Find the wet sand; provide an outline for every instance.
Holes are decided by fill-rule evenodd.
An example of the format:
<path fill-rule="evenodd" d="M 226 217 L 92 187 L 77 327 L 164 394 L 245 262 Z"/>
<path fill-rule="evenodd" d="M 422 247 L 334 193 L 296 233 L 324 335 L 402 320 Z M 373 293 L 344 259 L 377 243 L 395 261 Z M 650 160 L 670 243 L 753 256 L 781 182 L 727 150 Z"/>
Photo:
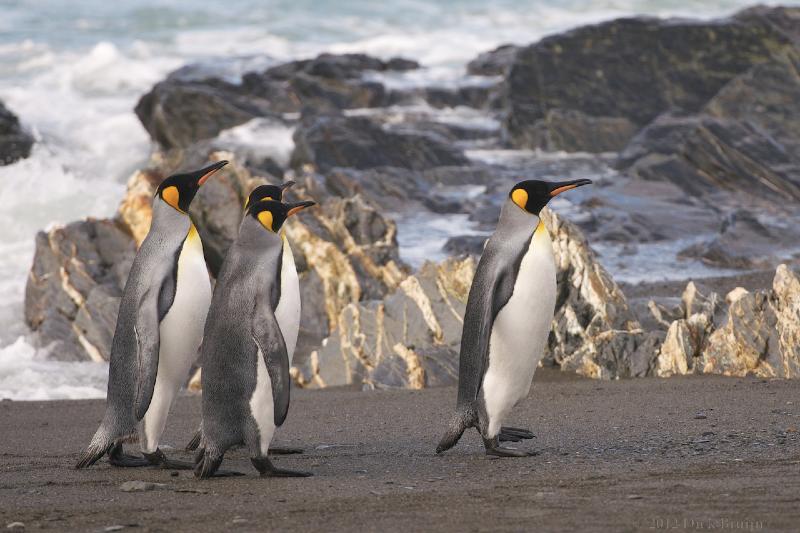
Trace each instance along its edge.
<path fill-rule="evenodd" d="M 449 415 L 456 396 L 453 388 L 412 391 L 295 390 L 289 417 L 274 444 L 306 447 L 303 455 L 274 457 L 279 466 L 314 471 L 315 477 L 303 479 L 260 479 L 242 450 L 230 451 L 223 466 L 246 473 L 245 477 L 197 481 L 190 472 L 111 468 L 105 459 L 87 471 L 75 471 L 72 466 L 101 420 L 103 401 L 0 402 L 0 529 L 12 522 L 24 522 L 27 531 L 103 531 L 112 526 L 126 526 L 121 531 L 480 531 L 601 531 L 700 530 L 796 531 L 800 526 L 800 382 L 712 377 L 690 377 L 602 382 L 565 377 L 549 369 L 538 373 L 531 394 L 516 410 L 508 424 L 531 428 L 538 437 L 526 445 L 540 454 L 526 459 L 491 459 L 484 456 L 478 435 L 471 430 L 454 450 L 440 457 L 433 454 L 443 419 Z M 185 444 L 199 420 L 200 398 L 186 395 L 176 403 L 164 441 L 179 449 Z M 131 479 L 166 484 L 150 492 L 122 492 L 119 485 Z M 181 450 L 166 450 L 176 458 L 191 458 Z"/>

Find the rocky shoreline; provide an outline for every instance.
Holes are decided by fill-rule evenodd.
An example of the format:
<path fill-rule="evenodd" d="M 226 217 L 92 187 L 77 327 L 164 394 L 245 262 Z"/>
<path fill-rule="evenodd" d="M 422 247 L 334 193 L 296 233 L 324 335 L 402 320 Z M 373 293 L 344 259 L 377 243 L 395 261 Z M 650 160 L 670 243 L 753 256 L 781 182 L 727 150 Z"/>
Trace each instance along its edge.
<path fill-rule="evenodd" d="M 597 379 L 701 373 L 800 378 L 800 279 L 794 269 L 800 264 L 800 125 L 800 9 L 755 7 L 719 21 L 629 18 L 583 27 L 525 46 L 506 46 L 481 55 L 466 66 L 470 81 L 458 87 L 397 87 L 388 80 L 425 67 L 402 57 L 384 60 L 360 54 L 323 55 L 244 74 L 238 85 L 190 65 L 175 72 L 143 96 L 134 110 L 156 145 L 149 165 L 133 175 L 114 219 L 88 219 L 40 233 L 26 290 L 25 317 L 38 345 L 59 360 L 107 360 L 121 290 L 135 250 L 150 225 L 149 201 L 158 183 L 172 172 L 222 158 L 234 161 L 202 189 L 190 210 L 202 237 L 211 275 L 215 275 L 238 226 L 245 195 L 257 184 L 295 179 L 295 194 L 320 203 L 286 227 L 300 274 L 303 314 L 293 376 L 300 386 L 423 387 L 454 384 L 457 377 L 458 345 L 466 296 L 485 233 L 491 231 L 508 188 L 518 180 L 591 176 L 597 184 L 575 195 L 575 204 L 557 204 L 544 218 L 554 240 L 560 291 L 545 364 Z M 650 297 L 641 285 L 630 302 L 607 268 L 619 271 L 646 249 L 672 250 L 668 259 L 679 265 L 696 263 L 732 276 L 755 271 L 773 272 L 771 285 L 715 292 L 683 276 L 682 291 Z M 414 266 L 404 259 L 397 233 L 404 220 L 432 221 L 455 214 L 467 217 L 470 231 L 445 243 L 446 259 Z M 280 158 L 230 142 L 230 131 L 264 124 L 292 132 L 292 150 Z M 6 149 L 0 126 L 0 160 L 16 153 Z"/>

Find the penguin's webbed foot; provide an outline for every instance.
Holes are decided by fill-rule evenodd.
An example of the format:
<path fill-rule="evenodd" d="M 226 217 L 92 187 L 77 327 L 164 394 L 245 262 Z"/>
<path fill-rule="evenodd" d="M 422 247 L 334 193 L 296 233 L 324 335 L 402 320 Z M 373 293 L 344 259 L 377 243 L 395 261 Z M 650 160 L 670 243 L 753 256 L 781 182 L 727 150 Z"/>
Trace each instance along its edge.
<path fill-rule="evenodd" d="M 513 442 L 519 442 L 524 439 L 530 439 L 535 438 L 534 434 L 528 430 L 511 427 L 501 427 L 498 437 L 500 442 L 504 442 L 508 441 Z"/>
<path fill-rule="evenodd" d="M 282 455 L 301 454 L 305 452 L 302 448 L 288 447 L 270 447 L 267 454 L 274 455 Z"/>
<path fill-rule="evenodd" d="M 150 465 L 158 467 L 162 469 L 175 470 L 191 470 L 195 467 L 194 463 L 173 459 L 168 459 L 160 449 L 156 449 L 156 451 L 152 453 L 142 453 Z"/>
<path fill-rule="evenodd" d="M 259 472 L 261 477 L 308 477 L 312 476 L 312 472 L 297 471 L 285 469 L 275 467 L 267 457 L 259 457 L 257 458 L 251 458 L 251 461 L 254 466 Z"/>
<path fill-rule="evenodd" d="M 143 467 L 148 466 L 151 464 L 146 458 L 125 454 L 123 450 L 123 444 L 120 442 L 113 445 L 109 451 L 109 462 L 112 466 L 119 467 Z"/>
<path fill-rule="evenodd" d="M 483 439 L 486 451 L 486 455 L 498 457 L 528 457 L 536 455 L 538 454 L 534 452 L 501 447 L 499 444 L 499 437 L 497 436 L 492 439 Z"/>

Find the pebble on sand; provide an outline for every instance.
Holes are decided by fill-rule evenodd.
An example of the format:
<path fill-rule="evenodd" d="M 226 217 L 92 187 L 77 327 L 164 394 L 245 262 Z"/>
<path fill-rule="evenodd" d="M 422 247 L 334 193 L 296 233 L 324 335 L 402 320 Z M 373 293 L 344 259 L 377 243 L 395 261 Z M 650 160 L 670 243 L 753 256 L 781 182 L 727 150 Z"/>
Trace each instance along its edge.
<path fill-rule="evenodd" d="M 120 484 L 119 490 L 126 492 L 142 492 L 165 488 L 167 484 L 141 481 L 128 481 Z"/>

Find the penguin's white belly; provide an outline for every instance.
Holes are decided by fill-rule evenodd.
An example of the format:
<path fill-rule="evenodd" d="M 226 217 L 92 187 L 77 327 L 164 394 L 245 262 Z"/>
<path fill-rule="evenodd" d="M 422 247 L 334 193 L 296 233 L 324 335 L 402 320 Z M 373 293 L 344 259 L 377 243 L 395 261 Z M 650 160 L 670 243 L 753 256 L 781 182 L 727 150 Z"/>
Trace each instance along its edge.
<path fill-rule="evenodd" d="M 301 314 L 301 308 L 299 282 L 295 262 L 288 242 L 284 238 L 283 247 L 281 278 L 281 290 L 279 302 L 275 311 L 275 316 L 285 342 L 290 366 L 291 365 L 298 337 Z"/>
<path fill-rule="evenodd" d="M 274 404 L 272 391 L 271 380 L 264 359 L 263 354 L 259 347 L 257 354 L 257 361 L 256 386 L 249 403 L 251 412 L 259 432 L 259 447 L 262 454 L 266 456 L 275 430 L 274 415 Z"/>
<path fill-rule="evenodd" d="M 551 327 L 556 297 L 556 272 L 551 241 L 546 229 L 542 226 L 535 232 L 528 250 L 522 259 L 513 292 L 508 302 L 499 312 L 493 323 L 489 349 L 489 365 L 482 384 L 483 395 L 489 420 L 489 438 L 494 437 L 499 431 L 503 420 L 514 405 L 528 394 L 536 367 L 542 358 Z"/>
<path fill-rule="evenodd" d="M 189 370 L 197 357 L 202 338 L 204 325 L 211 299 L 211 286 L 200 240 L 193 227 L 184 243 L 178 262 L 177 282 L 173 303 L 159 325 L 160 339 L 158 370 L 152 400 L 144 419 L 146 442 L 141 443 L 143 450 L 149 453 L 155 451 L 174 397 L 187 378 Z"/>

